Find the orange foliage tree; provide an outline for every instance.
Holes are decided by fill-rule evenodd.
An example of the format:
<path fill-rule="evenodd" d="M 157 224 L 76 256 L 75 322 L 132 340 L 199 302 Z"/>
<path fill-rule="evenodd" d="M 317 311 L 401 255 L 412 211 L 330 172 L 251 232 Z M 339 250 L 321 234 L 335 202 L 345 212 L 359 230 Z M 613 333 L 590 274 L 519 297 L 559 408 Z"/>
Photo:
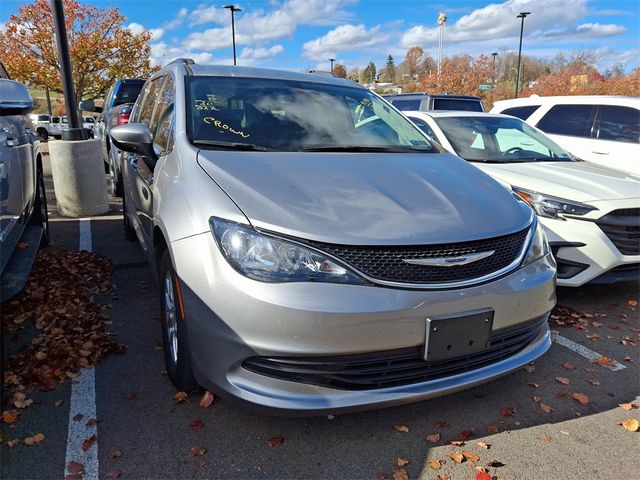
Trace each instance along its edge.
<path fill-rule="evenodd" d="M 434 93 L 441 93 L 445 92 L 453 94 L 466 95 L 481 95 L 480 84 L 492 84 L 494 73 L 492 60 L 483 55 L 474 60 L 470 55 L 459 55 L 454 57 L 444 59 L 441 68 L 441 72 L 439 75 L 434 72 L 430 75 L 423 76 L 420 80 L 420 86 L 423 91 Z"/>
<path fill-rule="evenodd" d="M 593 68 L 587 67 L 570 66 L 548 75 L 544 75 L 537 79 L 530 88 L 525 89 L 524 95 L 536 94 L 541 96 L 564 95 L 640 95 L 640 69 L 636 69 L 628 75 L 606 78 Z"/>
<path fill-rule="evenodd" d="M 116 79 L 127 77 L 146 77 L 154 70 L 150 63 L 150 45 L 151 34 L 147 31 L 135 34 L 124 26 L 125 19 L 116 8 L 105 9 L 94 6 L 81 4 L 75 0 L 64 0 L 65 21 L 67 31 L 76 99 L 95 98 L 103 96 Z M 12 15 L 6 23 L 4 32 L 0 32 L 0 58 L 14 79 L 39 87 L 46 87 L 55 92 L 62 92 L 59 64 L 56 46 L 52 11 L 48 0 L 35 0 L 34 2 L 19 9 L 16 15 Z"/>
<path fill-rule="evenodd" d="M 341 64 L 336 64 L 333 69 L 333 74 L 338 77 L 343 78 L 347 78 L 347 72 L 345 66 Z"/>

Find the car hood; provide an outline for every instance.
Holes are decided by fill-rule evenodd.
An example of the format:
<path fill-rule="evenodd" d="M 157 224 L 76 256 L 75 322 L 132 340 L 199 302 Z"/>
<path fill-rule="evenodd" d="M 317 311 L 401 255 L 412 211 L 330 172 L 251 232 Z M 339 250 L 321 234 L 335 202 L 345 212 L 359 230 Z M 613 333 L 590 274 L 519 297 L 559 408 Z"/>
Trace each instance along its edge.
<path fill-rule="evenodd" d="M 330 243 L 358 245 L 389 245 L 443 243 L 473 240 L 503 235 L 524 229 L 531 221 L 531 210 L 521 202 L 517 202 L 509 191 L 479 170 L 451 154 L 391 153 L 363 153 L 231 152 L 215 150 L 199 150 L 198 163 L 239 207 L 254 227 L 306 239 Z"/>
<path fill-rule="evenodd" d="M 493 164 L 473 163 L 478 167 L 495 178 L 499 179 L 512 185 L 561 198 L 582 202 L 625 199 L 640 197 L 640 177 L 586 161 L 577 162 L 533 162 L 523 163 Z"/>

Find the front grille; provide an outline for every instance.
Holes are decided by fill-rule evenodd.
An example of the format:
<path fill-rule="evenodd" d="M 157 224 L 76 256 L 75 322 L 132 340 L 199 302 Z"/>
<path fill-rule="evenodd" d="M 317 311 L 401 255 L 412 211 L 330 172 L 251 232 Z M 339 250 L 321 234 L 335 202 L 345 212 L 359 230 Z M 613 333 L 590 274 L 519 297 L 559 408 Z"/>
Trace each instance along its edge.
<path fill-rule="evenodd" d="M 596 223 L 620 252 L 624 255 L 640 255 L 640 208 L 632 208 L 630 209 L 618 209 L 598 219 Z"/>
<path fill-rule="evenodd" d="M 345 390 L 370 390 L 423 382 L 458 374 L 492 364 L 510 357 L 521 351 L 536 339 L 543 328 L 547 328 L 547 317 L 544 316 L 526 324 L 494 333 L 486 350 L 471 355 L 445 360 L 428 362 L 423 359 L 423 346 L 419 346 L 373 353 L 335 356 L 283 357 L 252 357 L 244 361 L 242 367 L 255 373 L 284 380 Z"/>
<path fill-rule="evenodd" d="M 519 232 L 494 238 L 468 242 L 413 246 L 349 246 L 312 242 L 308 242 L 313 246 L 338 258 L 369 276 L 380 280 L 404 283 L 437 284 L 470 280 L 488 275 L 505 268 L 517 259 L 523 248 L 523 244 L 529 232 L 529 228 Z M 438 257 L 456 257 L 495 250 L 493 255 L 470 264 L 443 267 L 414 265 L 403 262 L 403 259 L 422 259 Z"/>

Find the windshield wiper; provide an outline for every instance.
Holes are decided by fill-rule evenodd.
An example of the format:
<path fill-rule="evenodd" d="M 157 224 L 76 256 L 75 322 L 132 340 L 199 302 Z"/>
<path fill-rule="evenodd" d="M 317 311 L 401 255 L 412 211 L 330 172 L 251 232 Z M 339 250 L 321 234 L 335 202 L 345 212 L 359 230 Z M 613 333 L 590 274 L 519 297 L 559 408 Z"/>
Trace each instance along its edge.
<path fill-rule="evenodd" d="M 434 152 L 434 150 L 430 148 L 428 149 L 418 148 L 407 146 L 375 146 L 353 145 L 343 146 L 336 145 L 332 146 L 323 146 L 307 147 L 299 149 L 299 151 L 306 152 L 369 152 L 373 153 L 378 152 L 410 152 L 415 153 Z"/>
<path fill-rule="evenodd" d="M 209 140 L 194 140 L 193 144 L 197 146 L 204 146 L 217 147 L 225 149 L 241 150 L 250 151 L 275 151 L 275 149 L 265 147 L 249 143 L 235 142 L 228 142 Z"/>

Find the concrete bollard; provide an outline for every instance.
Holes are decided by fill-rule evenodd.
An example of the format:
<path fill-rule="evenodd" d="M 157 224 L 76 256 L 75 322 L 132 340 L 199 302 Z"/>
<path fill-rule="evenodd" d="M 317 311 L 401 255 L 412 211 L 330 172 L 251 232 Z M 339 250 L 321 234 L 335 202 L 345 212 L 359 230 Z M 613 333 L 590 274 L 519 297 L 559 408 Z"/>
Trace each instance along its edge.
<path fill-rule="evenodd" d="M 76 141 L 61 141 L 49 142 L 49 153 L 56 200 L 61 214 L 65 216 L 78 217 L 102 214 L 109 210 L 105 176 L 101 148 L 101 141 L 96 139 Z"/>

